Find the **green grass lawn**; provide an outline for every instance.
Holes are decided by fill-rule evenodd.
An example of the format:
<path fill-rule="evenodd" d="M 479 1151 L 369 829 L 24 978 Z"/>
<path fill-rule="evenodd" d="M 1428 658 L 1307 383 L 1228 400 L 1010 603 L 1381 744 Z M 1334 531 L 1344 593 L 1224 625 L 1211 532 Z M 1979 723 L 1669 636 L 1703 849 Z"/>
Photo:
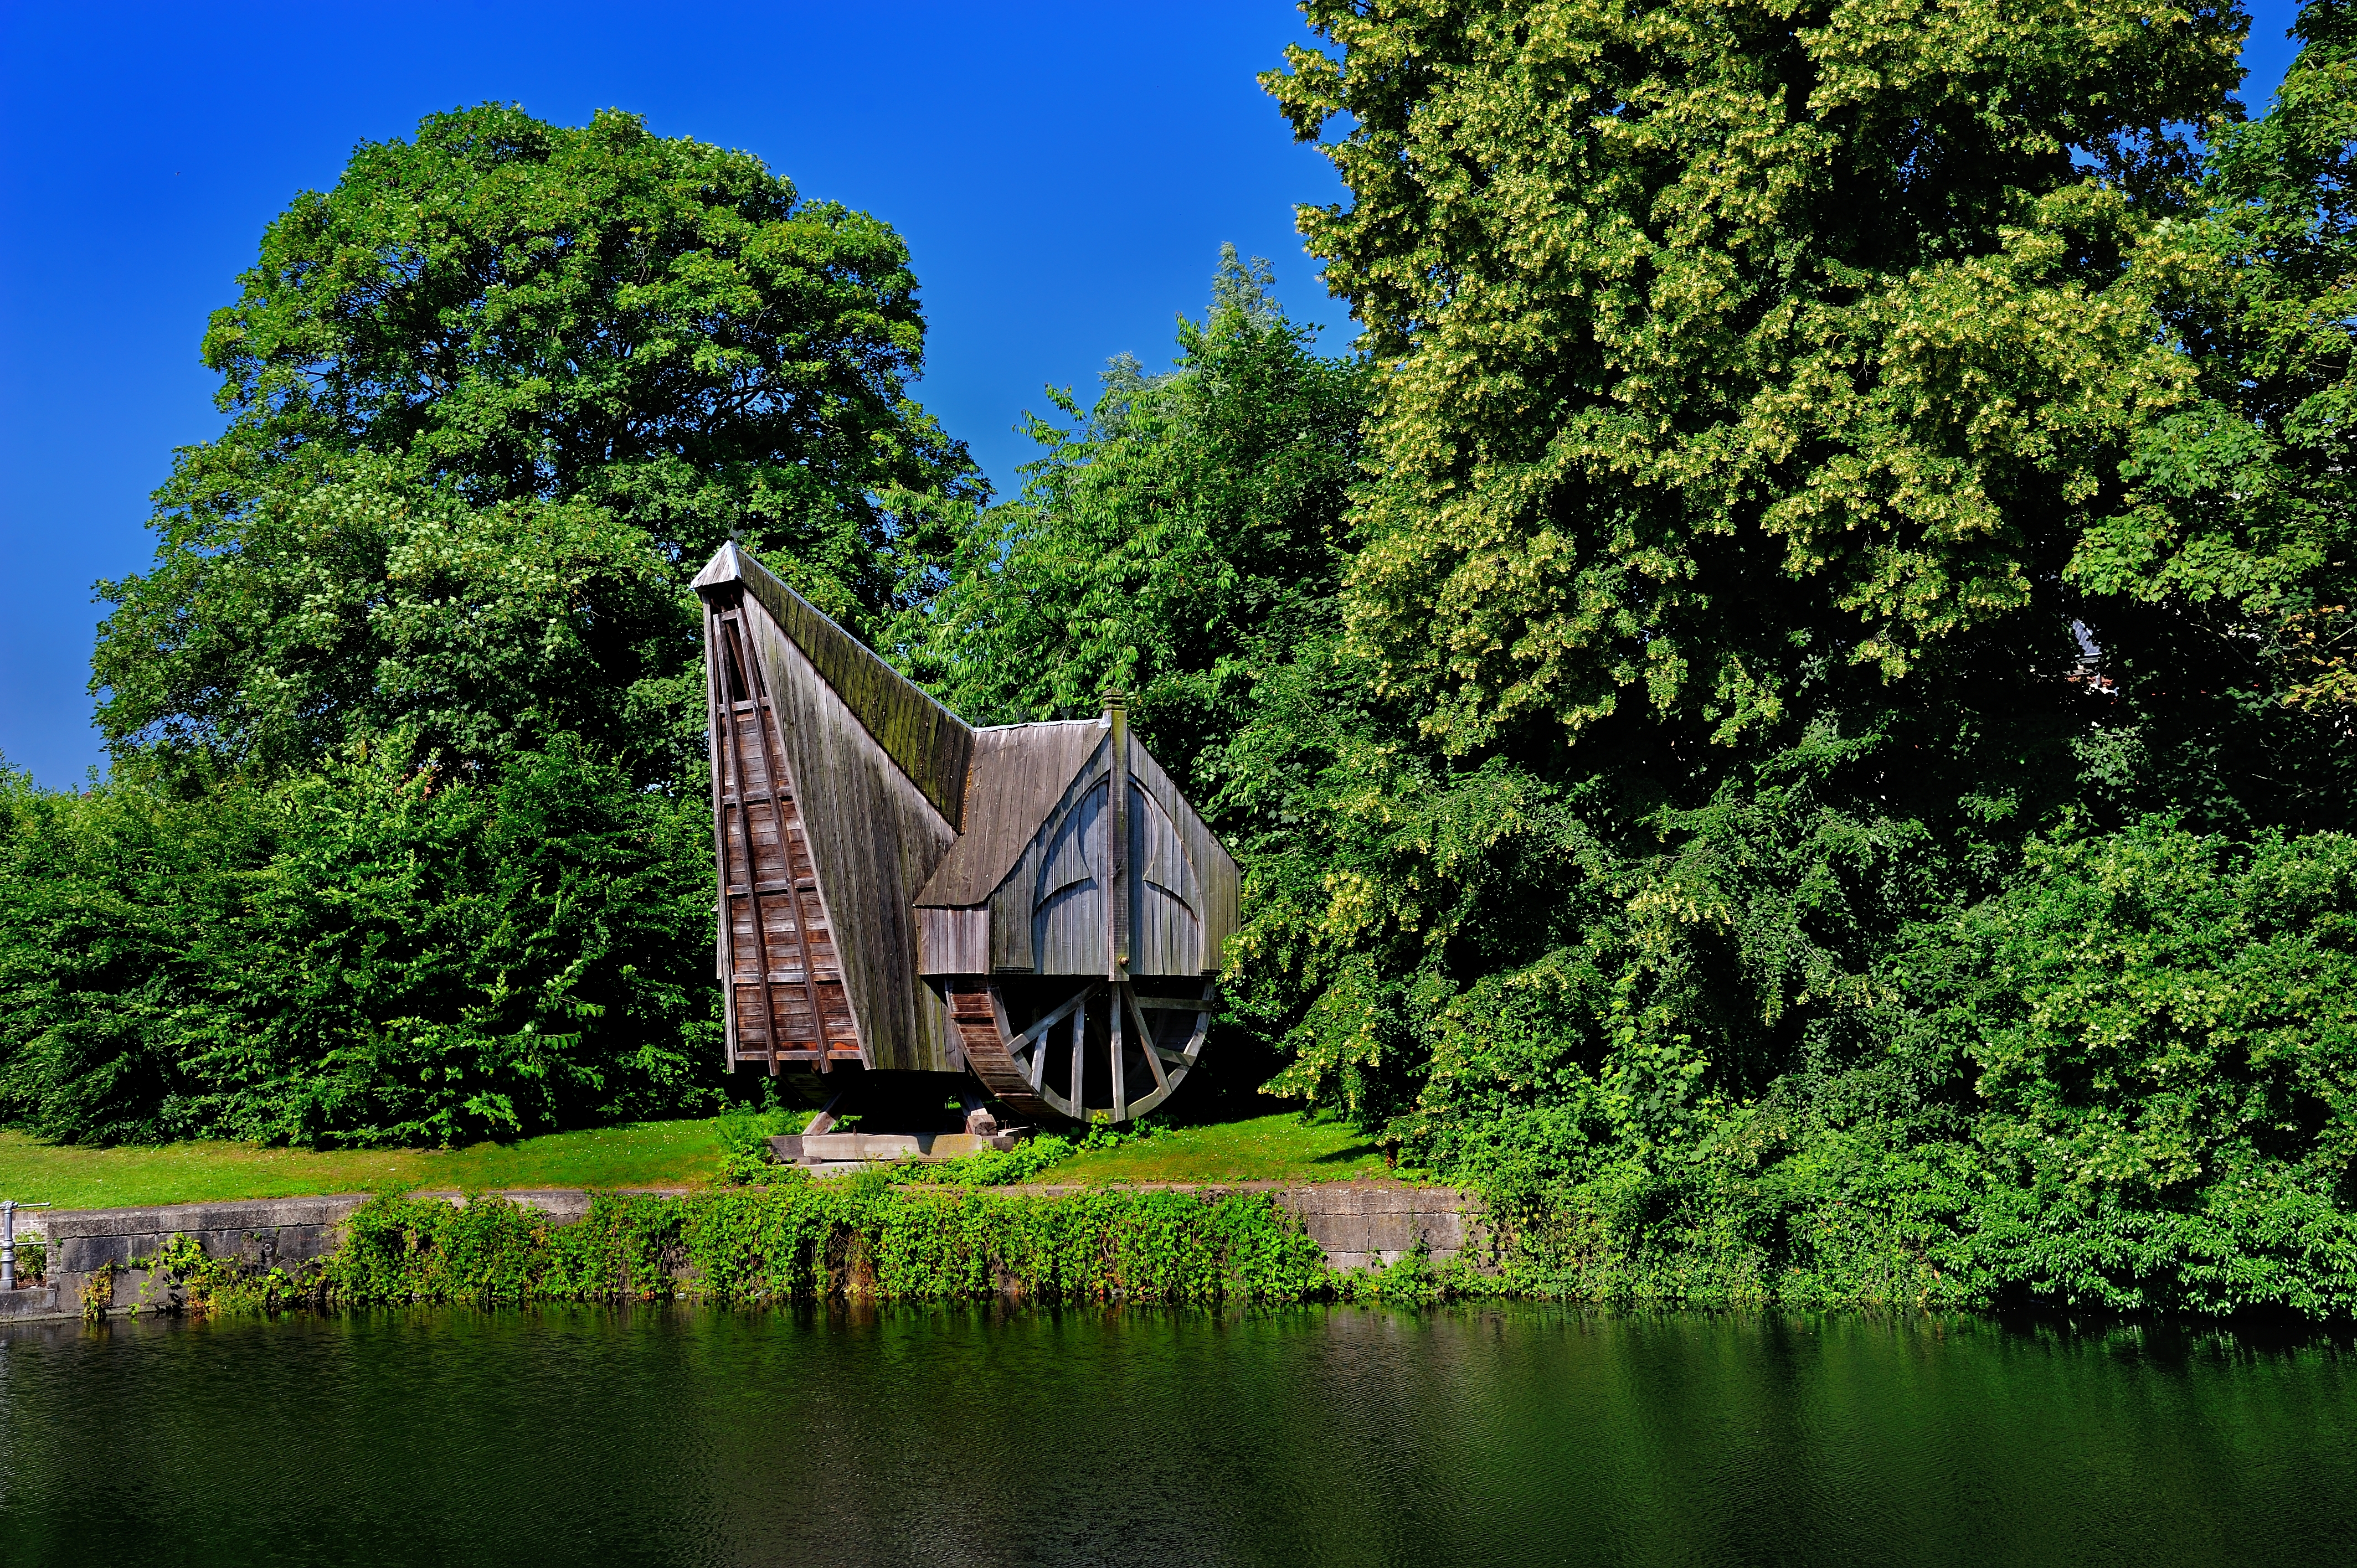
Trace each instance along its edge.
<path fill-rule="evenodd" d="M 0 1131 L 0 1196 L 78 1208 L 384 1190 L 704 1186 L 718 1177 L 721 1154 L 711 1121 L 678 1121 L 638 1124 L 449 1150 L 308 1151 L 218 1142 L 106 1148 L 46 1144 L 18 1132 Z"/>
<path fill-rule="evenodd" d="M 1185 1127 L 1111 1149 L 1082 1154 L 1043 1173 L 1039 1181 L 1057 1184 L 1269 1180 L 1306 1182 L 1372 1178 L 1401 1174 L 1386 1171 L 1381 1149 L 1347 1126 L 1329 1120 L 1306 1123 L 1297 1112 L 1282 1112 L 1232 1122 Z"/>
<path fill-rule="evenodd" d="M 704 1187 L 720 1176 L 720 1149 L 712 1121 L 674 1121 L 560 1134 L 455 1150 L 307 1151 L 220 1142 L 105 1148 L 43 1144 L 19 1132 L 0 1130 L 0 1197 L 84 1208 L 385 1190 Z M 1115 1148 L 1082 1154 L 1044 1174 L 1041 1180 L 1060 1184 L 1262 1180 L 1319 1181 L 1385 1176 L 1381 1152 L 1345 1126 L 1285 1112 L 1221 1124 L 1185 1127 Z"/>

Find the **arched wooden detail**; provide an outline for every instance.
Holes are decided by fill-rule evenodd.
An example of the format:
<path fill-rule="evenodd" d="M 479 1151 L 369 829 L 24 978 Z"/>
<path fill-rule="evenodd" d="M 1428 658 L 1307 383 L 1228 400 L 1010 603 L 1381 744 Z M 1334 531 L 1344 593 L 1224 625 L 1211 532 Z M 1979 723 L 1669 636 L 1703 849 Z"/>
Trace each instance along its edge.
<path fill-rule="evenodd" d="M 1214 982 L 1204 978 L 1112 981 L 961 977 L 947 985 L 951 1015 L 970 1069 L 996 1098 L 1023 1115 L 1083 1122 L 1132 1120 L 1158 1107 L 1178 1087 L 1198 1060 L 1215 1005 Z"/>
<path fill-rule="evenodd" d="M 707 665 L 716 761 L 716 846 L 723 907 L 720 964 L 726 985 L 729 1062 L 759 1061 L 773 1074 L 791 1066 L 825 1072 L 837 1063 L 865 1061 L 824 899 L 813 862 L 802 809 L 784 754 L 775 709 L 746 628 L 741 596 L 717 607 L 708 622 Z"/>
<path fill-rule="evenodd" d="M 1107 854 L 1109 787 L 1103 779 L 1087 790 L 1052 828 L 1031 904 L 1033 965 L 1042 972 L 1054 974 L 1103 973 L 1108 971 L 1111 951 Z"/>
<path fill-rule="evenodd" d="M 1202 972 L 1202 892 L 1176 822 L 1141 779 L 1131 780 L 1133 864 L 1138 868 L 1132 973 L 1193 974 Z"/>
<path fill-rule="evenodd" d="M 1203 972 L 1201 893 L 1178 827 L 1154 794 L 1133 774 L 1127 796 L 1128 875 L 1114 863 L 1114 811 L 1109 774 L 1082 793 L 1061 818 L 1051 824 L 1030 902 L 1032 961 L 1040 973 L 1198 974 Z M 1112 956 L 1118 935 L 1109 900 L 1116 886 L 1126 893 L 1130 920 L 1126 965 L 1116 966 Z"/>

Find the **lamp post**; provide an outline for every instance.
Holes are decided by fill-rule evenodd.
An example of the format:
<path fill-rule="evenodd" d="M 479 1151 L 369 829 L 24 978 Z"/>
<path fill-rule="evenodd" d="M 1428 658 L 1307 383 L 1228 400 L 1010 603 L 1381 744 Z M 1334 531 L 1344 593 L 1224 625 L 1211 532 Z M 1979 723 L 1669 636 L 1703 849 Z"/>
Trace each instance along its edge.
<path fill-rule="evenodd" d="M 16 1269 L 15 1215 L 18 1208 L 48 1208 L 50 1203 L 20 1203 L 13 1199 L 0 1200 L 0 1293 L 16 1289 Z"/>

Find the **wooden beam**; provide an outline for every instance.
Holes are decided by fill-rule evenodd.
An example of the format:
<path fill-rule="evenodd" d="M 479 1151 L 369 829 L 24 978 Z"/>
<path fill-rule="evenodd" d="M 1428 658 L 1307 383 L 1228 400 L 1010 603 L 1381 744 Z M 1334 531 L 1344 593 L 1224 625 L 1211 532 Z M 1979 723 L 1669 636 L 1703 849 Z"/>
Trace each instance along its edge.
<path fill-rule="evenodd" d="M 732 1073 L 739 1062 L 732 913 L 729 903 L 729 858 L 727 853 L 725 795 L 725 764 L 721 763 L 722 723 L 721 670 L 714 619 L 705 618 L 708 743 L 713 752 L 711 788 L 715 859 L 719 888 L 716 909 L 716 966 L 724 987 L 724 1035 L 727 1068 Z"/>
<path fill-rule="evenodd" d="M 1103 692 L 1105 716 L 1109 726 L 1108 873 L 1107 899 L 1109 918 L 1110 959 L 1107 979 L 1117 983 L 1126 979 L 1132 955 L 1131 879 L 1129 864 L 1130 768 L 1125 695 L 1110 685 Z M 1114 1032 L 1118 1036 L 1121 1008 L 1116 1004 L 1111 1011 Z"/>
<path fill-rule="evenodd" d="M 1127 1102 L 1125 1089 L 1125 1040 L 1127 1011 L 1124 1004 L 1128 986 L 1117 983 L 1110 987 L 1108 1012 L 1109 1065 L 1113 1120 L 1117 1122 L 1126 1120 Z"/>
<path fill-rule="evenodd" d="M 723 618 L 746 689 L 749 714 L 763 763 L 766 795 L 792 906 L 796 943 L 802 961 L 802 979 L 819 1048 L 818 1064 L 821 1073 L 831 1071 L 833 1051 L 809 939 L 808 911 L 793 865 L 793 832 L 788 822 L 780 796 L 791 800 L 791 783 L 782 781 L 782 752 L 770 746 L 769 729 L 776 709 L 767 699 L 766 684 L 755 661 L 749 638 L 744 635 L 741 603 L 736 613 Z M 739 764 L 739 819 L 750 823 L 744 800 L 744 772 Z M 764 986 L 770 984 L 765 934 L 763 939 Z M 772 1046 L 779 1031 L 776 1010 L 771 1006 Z M 748 877 L 758 877 L 759 867 L 748 855 Z M 755 916 L 759 929 L 758 892 L 754 894 Z M 749 852 L 749 824 L 745 831 Z"/>
<path fill-rule="evenodd" d="M 1154 1026 L 1138 1004 L 1133 990 L 1125 993 L 1125 999 L 1138 1027 L 1143 1054 L 1156 1080 L 1157 1090 L 1167 1093 L 1170 1087 Z"/>
<path fill-rule="evenodd" d="M 759 893 L 749 890 L 759 880 L 759 856 L 752 841 L 748 811 L 745 802 L 748 787 L 744 748 L 735 691 L 726 685 L 728 673 L 741 681 L 747 679 L 743 659 L 733 634 L 735 617 L 724 614 L 718 620 L 719 639 L 726 644 L 724 686 L 730 694 L 725 719 L 736 789 L 735 821 L 743 853 L 748 908 L 756 947 L 757 978 L 764 1007 L 765 1057 L 771 1077 L 777 1075 L 781 1042 L 781 1019 L 773 991 L 766 927 Z M 735 1010 L 737 980 L 732 963 L 728 983 L 732 1015 Z M 724 886 L 736 881 L 726 864 L 721 868 Z M 728 915 L 733 931 L 734 911 Z"/>

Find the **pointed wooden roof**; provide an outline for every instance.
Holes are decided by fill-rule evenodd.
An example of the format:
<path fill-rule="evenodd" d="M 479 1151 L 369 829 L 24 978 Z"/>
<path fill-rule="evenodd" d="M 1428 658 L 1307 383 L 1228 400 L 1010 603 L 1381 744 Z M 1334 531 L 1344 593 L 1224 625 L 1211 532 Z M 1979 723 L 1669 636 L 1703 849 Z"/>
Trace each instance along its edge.
<path fill-rule="evenodd" d="M 691 584 L 700 593 L 739 582 L 767 610 L 887 754 L 955 831 L 963 828 L 969 763 L 974 749 L 974 731 L 789 586 L 733 540 L 723 546 Z"/>
<path fill-rule="evenodd" d="M 969 771 L 963 832 L 916 897 L 919 907 L 973 907 L 985 902 L 1015 866 L 1041 824 L 1109 732 L 1104 719 L 1099 718 L 993 727 L 974 731 L 975 745 Z"/>

